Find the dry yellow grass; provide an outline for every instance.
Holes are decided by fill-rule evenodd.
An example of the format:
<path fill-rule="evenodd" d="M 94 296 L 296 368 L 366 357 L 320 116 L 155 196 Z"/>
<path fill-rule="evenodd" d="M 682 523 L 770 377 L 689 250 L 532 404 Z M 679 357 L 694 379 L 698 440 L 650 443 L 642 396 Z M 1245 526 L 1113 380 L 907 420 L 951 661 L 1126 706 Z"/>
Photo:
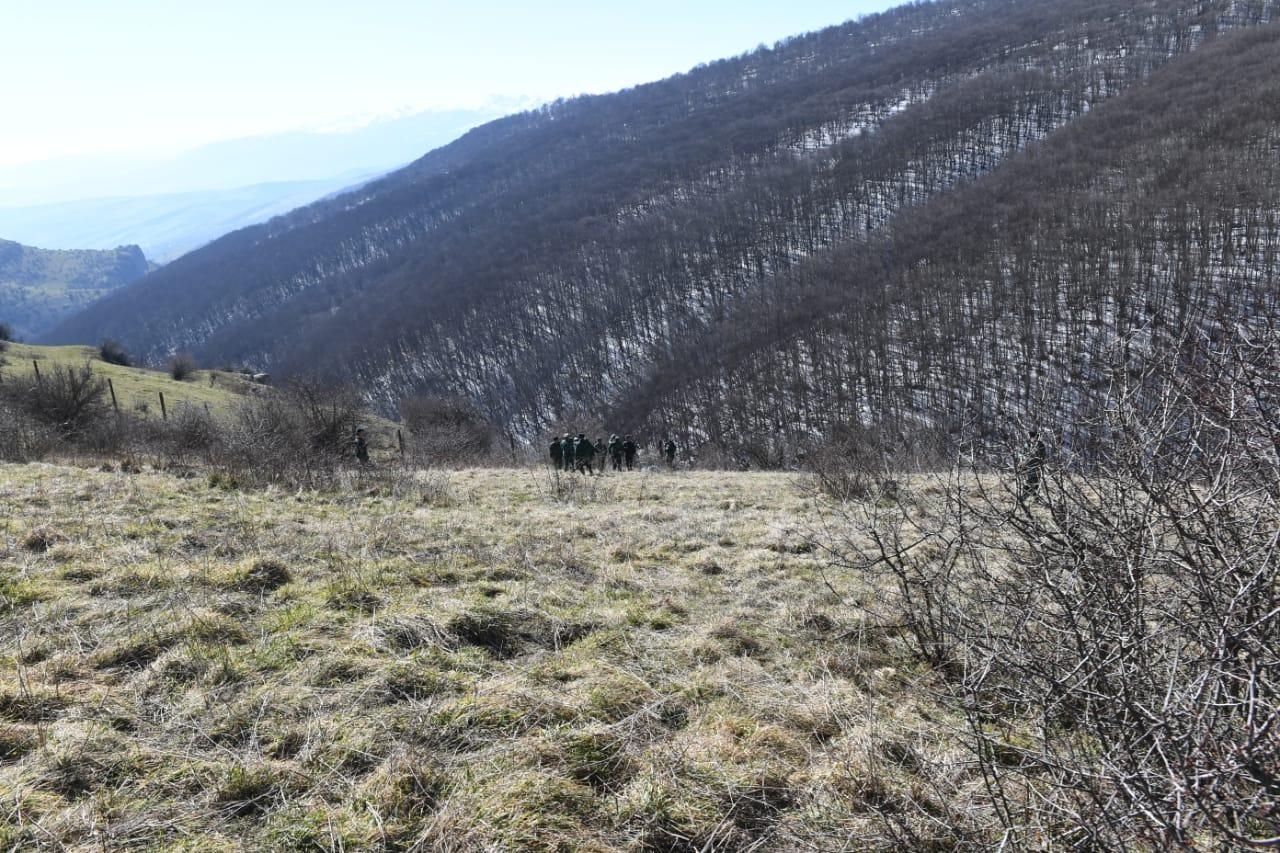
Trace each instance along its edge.
<path fill-rule="evenodd" d="M 940 781 L 936 767 L 955 767 L 950 718 L 929 701 L 904 643 L 868 628 L 853 602 L 874 596 L 854 577 L 830 573 L 808 537 L 818 509 L 796 476 L 781 474 L 647 473 L 558 480 L 542 470 L 483 470 L 355 480 L 336 493 L 237 492 L 165 475 L 30 465 L 0 467 L 0 849 L 283 850 L 859 850 L 884 837 L 876 809 L 947 810 L 936 784 L 958 799 L 977 782 L 962 772 Z"/>

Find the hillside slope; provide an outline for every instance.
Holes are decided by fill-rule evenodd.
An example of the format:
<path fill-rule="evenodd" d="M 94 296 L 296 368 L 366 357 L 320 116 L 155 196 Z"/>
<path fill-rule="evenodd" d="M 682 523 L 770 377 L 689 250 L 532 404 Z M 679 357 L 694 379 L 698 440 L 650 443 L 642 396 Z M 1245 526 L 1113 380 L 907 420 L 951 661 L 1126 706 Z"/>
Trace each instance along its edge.
<path fill-rule="evenodd" d="M 905 212 L 994 169 L 1010 155 L 1047 136 L 1227 30 L 1269 22 L 1275 2 L 1162 0 L 956 0 L 902 8 L 614 95 L 577 99 L 492 123 L 361 191 L 228 236 L 92 307 L 51 334 L 49 340 L 85 340 L 109 334 L 153 355 L 189 348 L 206 360 L 236 360 L 349 375 L 385 408 L 414 390 L 473 397 L 495 419 L 526 435 L 572 413 L 613 409 L 635 426 L 669 421 L 685 407 L 635 409 L 635 382 L 671 374 L 664 366 L 681 353 L 735 316 L 751 327 L 775 318 L 744 313 L 742 305 L 772 304 L 790 272 L 837 245 L 861 245 Z M 688 424 L 690 439 L 711 434 L 713 426 Z"/>
<path fill-rule="evenodd" d="M 162 412 L 159 395 L 163 393 L 169 412 L 177 412 L 187 406 L 217 414 L 229 413 L 248 396 L 269 393 L 269 388 L 253 383 L 249 377 L 234 372 L 213 370 L 196 370 L 184 381 L 175 380 L 167 372 L 112 364 L 102 361 L 97 348 L 85 346 L 65 346 L 51 347 L 11 343 L 0 356 L 0 380 L 5 376 L 30 377 L 38 369 L 45 375 L 59 367 L 77 368 L 88 364 L 95 376 L 110 380 L 121 412 L 138 417 L 161 418 Z"/>
<path fill-rule="evenodd" d="M 1071 434 L 1072 415 L 1087 407 L 1107 366 L 1123 356 L 1136 370 L 1146 354 L 1194 328 L 1211 337 L 1225 329 L 1253 329 L 1266 341 L 1280 315 L 1280 160 L 1280 23 L 1230 35 L 1176 62 L 984 177 L 904 213 L 876 237 L 816 254 L 757 293 L 709 333 L 685 342 L 623 397 L 613 415 L 617 421 L 648 423 L 682 432 L 687 442 L 727 453 L 740 462 L 785 463 L 818 436 L 847 425 L 886 427 L 901 434 L 924 425 L 978 439 L 991 439 L 1041 417 L 1067 449 L 1097 437 Z"/>
<path fill-rule="evenodd" d="M 8 323 L 17 337 L 32 337 L 41 334 L 58 321 L 104 295 L 142 277 L 148 271 L 148 261 L 136 244 L 108 250 L 78 250 L 60 251 L 28 247 L 15 242 L 0 239 L 0 322 Z"/>

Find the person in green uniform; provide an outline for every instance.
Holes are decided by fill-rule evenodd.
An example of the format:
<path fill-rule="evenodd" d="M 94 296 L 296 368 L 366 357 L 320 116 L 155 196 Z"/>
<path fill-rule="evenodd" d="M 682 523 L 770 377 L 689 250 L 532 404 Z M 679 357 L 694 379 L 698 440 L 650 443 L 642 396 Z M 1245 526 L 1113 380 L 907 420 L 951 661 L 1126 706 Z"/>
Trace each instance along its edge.
<path fill-rule="evenodd" d="M 354 442 L 354 454 L 357 460 L 362 466 L 369 464 L 369 450 L 364 427 L 361 427 L 356 430 Z"/>
<path fill-rule="evenodd" d="M 1038 430 L 1034 429 L 1029 430 L 1028 438 L 1023 447 L 1021 459 L 1021 472 L 1022 478 L 1019 497 L 1023 500 L 1036 494 L 1039 489 L 1047 456 L 1047 448 L 1045 443 L 1039 436 Z"/>

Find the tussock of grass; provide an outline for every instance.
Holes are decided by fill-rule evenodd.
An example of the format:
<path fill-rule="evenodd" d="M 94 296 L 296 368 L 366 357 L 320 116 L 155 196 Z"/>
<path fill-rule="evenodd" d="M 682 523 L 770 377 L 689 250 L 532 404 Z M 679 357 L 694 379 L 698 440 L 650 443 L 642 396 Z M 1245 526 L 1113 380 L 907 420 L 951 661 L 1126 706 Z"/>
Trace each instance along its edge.
<path fill-rule="evenodd" d="M 412 837 L 416 826 L 435 811 L 447 798 L 452 786 L 449 772 L 430 754 L 412 749 L 404 749 L 388 757 L 364 779 L 360 786 L 360 798 L 384 820 L 392 823 L 394 837 L 402 843 Z"/>
<path fill-rule="evenodd" d="M 265 763 L 249 765 L 232 765 L 223 775 L 213 793 L 213 802 L 230 816 L 240 817 L 264 813 L 280 802 L 290 787 L 288 770 Z"/>
<path fill-rule="evenodd" d="M 121 736 L 113 732 L 80 733 L 68 732 L 65 736 L 55 739 L 37 759 L 41 770 L 36 777 L 36 784 L 69 800 L 77 800 L 97 789 L 113 787 L 125 779 L 146 771 L 148 762 Z"/>
<path fill-rule="evenodd" d="M 0 692 L 0 719 L 17 722 L 30 723 L 49 722 L 56 719 L 69 704 L 69 700 L 59 694 L 48 692 L 30 692 L 23 690 L 18 692 L 12 691 Z"/>
<path fill-rule="evenodd" d="M 256 558 L 241 564 L 227 576 L 219 579 L 220 584 L 237 591 L 261 594 L 274 591 L 292 581 L 292 575 L 283 561 L 270 558 Z"/>
<path fill-rule="evenodd" d="M 383 489 L 350 484 L 330 493 L 251 491 L 150 472 L 0 466 L 0 518 L 42 517 L 39 528 L 10 522 L 0 548 L 0 790 L 18 792 L 0 808 L 0 849 L 83 848 L 94 837 L 130 849 L 597 850 L 858 849 L 884 843 L 882 809 L 937 801 L 936 777 L 948 754 L 939 710 L 919 701 L 910 649 L 901 638 L 865 626 L 842 602 L 875 596 L 848 575 L 836 595 L 822 582 L 821 556 L 808 548 L 808 500 L 788 475 L 661 474 L 558 479 L 532 471 L 465 471 L 408 478 Z M 981 783 L 959 774 L 946 780 L 957 790 Z M 37 529 L 49 534 L 45 547 L 25 544 Z"/>
<path fill-rule="evenodd" d="M 0 575 L 0 613 L 7 611 L 21 608 L 45 600 L 50 596 L 48 590 L 37 580 L 9 575 Z"/>
<path fill-rule="evenodd" d="M 24 727 L 5 725 L 0 725 L 0 763 L 17 761 L 36 749 L 39 743 L 39 738 L 36 732 Z"/>
<path fill-rule="evenodd" d="M 456 645 L 455 638 L 445 629 L 432 620 L 422 617 L 409 616 L 397 617 L 393 616 L 378 619 L 369 623 L 365 629 L 365 634 L 373 647 L 392 652 L 408 652 L 430 647 L 451 648 Z"/>
<path fill-rule="evenodd" d="M 627 753 L 628 741 L 624 732 L 601 726 L 572 730 L 565 737 L 563 747 L 566 773 L 572 778 L 587 784 L 597 791 L 610 792 L 619 790 L 631 777 L 635 770 L 635 764 Z"/>
<path fill-rule="evenodd" d="M 488 846 L 504 850 L 606 850 L 594 829 L 604 817 L 602 805 L 589 787 L 557 775 L 531 770 L 493 773 L 463 794 L 457 795 L 447 804 L 429 838 L 436 843 L 455 840 L 469 846 Z"/>
<path fill-rule="evenodd" d="M 439 662 L 416 657 L 392 664 L 384 671 L 381 683 L 381 696 L 385 697 L 385 701 L 422 701 L 430 698 L 463 692 L 473 683 L 464 674 L 448 669 Z"/>
<path fill-rule="evenodd" d="M 38 527 L 28 532 L 22 537 L 21 546 L 24 550 L 34 553 L 44 553 L 48 551 L 61 539 L 56 532 L 47 527 Z"/>

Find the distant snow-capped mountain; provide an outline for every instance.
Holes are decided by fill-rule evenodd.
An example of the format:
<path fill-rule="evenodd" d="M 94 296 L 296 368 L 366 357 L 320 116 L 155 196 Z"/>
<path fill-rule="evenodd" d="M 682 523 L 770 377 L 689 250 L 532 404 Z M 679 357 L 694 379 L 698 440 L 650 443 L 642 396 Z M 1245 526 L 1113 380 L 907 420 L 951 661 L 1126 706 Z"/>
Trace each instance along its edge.
<path fill-rule="evenodd" d="M 99 198 L 25 207 L 0 208 L 0 233 L 26 244 L 37 244 L 53 249 L 99 249 L 132 243 L 139 245 L 151 261 L 163 264 L 224 234 L 253 225 L 348 188 L 357 186 L 376 175 L 355 173 L 322 180 L 268 183 L 223 190 L 210 190 L 168 194 Z"/>

